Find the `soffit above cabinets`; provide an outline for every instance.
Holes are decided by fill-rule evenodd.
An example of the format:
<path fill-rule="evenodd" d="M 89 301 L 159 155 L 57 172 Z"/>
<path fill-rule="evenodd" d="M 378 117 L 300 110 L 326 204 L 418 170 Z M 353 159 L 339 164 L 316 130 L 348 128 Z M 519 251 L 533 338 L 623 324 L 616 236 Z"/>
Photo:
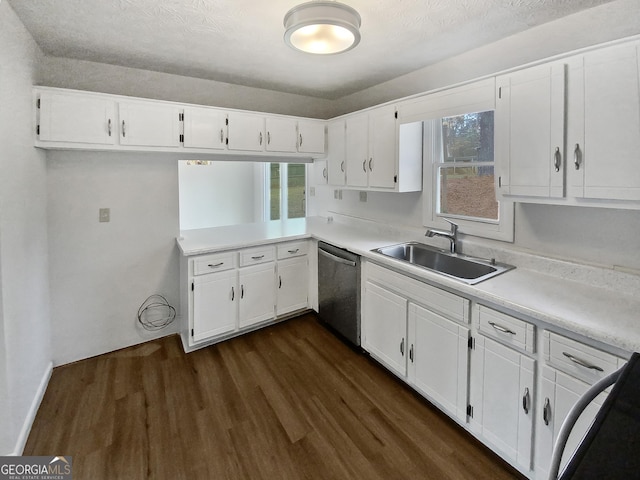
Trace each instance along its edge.
<path fill-rule="evenodd" d="M 362 41 L 354 50 L 339 55 L 315 56 L 295 51 L 285 45 L 283 19 L 286 11 L 305 0 L 97 0 L 7 0 L 46 55 L 70 58 L 162 72 L 329 99 L 334 99 L 359 91 L 450 57 L 542 24 L 611 1 L 607 0 L 511 0 L 343 0 L 358 11 L 362 18 Z"/>

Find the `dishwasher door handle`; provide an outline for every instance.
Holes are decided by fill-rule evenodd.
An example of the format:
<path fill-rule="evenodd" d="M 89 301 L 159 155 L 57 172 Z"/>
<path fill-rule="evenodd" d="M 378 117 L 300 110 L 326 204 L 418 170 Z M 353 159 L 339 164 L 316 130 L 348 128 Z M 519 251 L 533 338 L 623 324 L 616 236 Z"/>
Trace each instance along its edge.
<path fill-rule="evenodd" d="M 346 259 L 340 257 L 319 248 L 318 252 L 323 255 L 335 261 L 352 267 L 356 267 L 356 263 L 357 262 Z"/>

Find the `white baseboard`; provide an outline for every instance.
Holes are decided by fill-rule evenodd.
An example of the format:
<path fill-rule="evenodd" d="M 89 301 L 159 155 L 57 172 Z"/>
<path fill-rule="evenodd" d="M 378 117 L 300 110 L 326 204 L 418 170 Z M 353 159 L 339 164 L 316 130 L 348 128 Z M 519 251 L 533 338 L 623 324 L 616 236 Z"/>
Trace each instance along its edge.
<path fill-rule="evenodd" d="M 35 395 L 32 401 L 31 406 L 25 419 L 16 442 L 14 450 L 10 455 L 17 456 L 22 455 L 30 432 L 38 410 L 45 393 L 52 374 L 53 367 L 53 363 L 49 362 L 40 383 Z"/>

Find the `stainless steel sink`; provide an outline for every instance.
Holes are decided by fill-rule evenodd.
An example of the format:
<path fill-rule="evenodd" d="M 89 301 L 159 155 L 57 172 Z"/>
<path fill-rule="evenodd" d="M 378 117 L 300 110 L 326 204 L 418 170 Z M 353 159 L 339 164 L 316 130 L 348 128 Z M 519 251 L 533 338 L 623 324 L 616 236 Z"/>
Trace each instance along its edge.
<path fill-rule="evenodd" d="M 485 260 L 467 256 L 459 253 L 455 254 L 423 244 L 416 242 L 410 242 L 401 244 L 384 247 L 372 250 L 374 252 L 451 277 L 469 284 L 475 284 L 514 268 L 513 266 L 489 260 Z"/>

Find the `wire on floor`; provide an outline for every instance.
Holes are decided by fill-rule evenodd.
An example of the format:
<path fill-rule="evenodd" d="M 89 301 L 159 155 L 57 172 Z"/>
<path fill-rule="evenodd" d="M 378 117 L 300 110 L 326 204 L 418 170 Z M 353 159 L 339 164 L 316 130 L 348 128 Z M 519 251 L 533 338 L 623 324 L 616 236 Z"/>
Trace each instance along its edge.
<path fill-rule="evenodd" d="M 176 315 L 176 311 L 174 307 L 170 305 L 165 297 L 161 295 L 155 294 L 148 297 L 142 304 L 138 310 L 137 318 L 139 323 L 145 330 L 152 331 L 156 331 L 164 328 L 171 324 L 175 319 Z"/>

